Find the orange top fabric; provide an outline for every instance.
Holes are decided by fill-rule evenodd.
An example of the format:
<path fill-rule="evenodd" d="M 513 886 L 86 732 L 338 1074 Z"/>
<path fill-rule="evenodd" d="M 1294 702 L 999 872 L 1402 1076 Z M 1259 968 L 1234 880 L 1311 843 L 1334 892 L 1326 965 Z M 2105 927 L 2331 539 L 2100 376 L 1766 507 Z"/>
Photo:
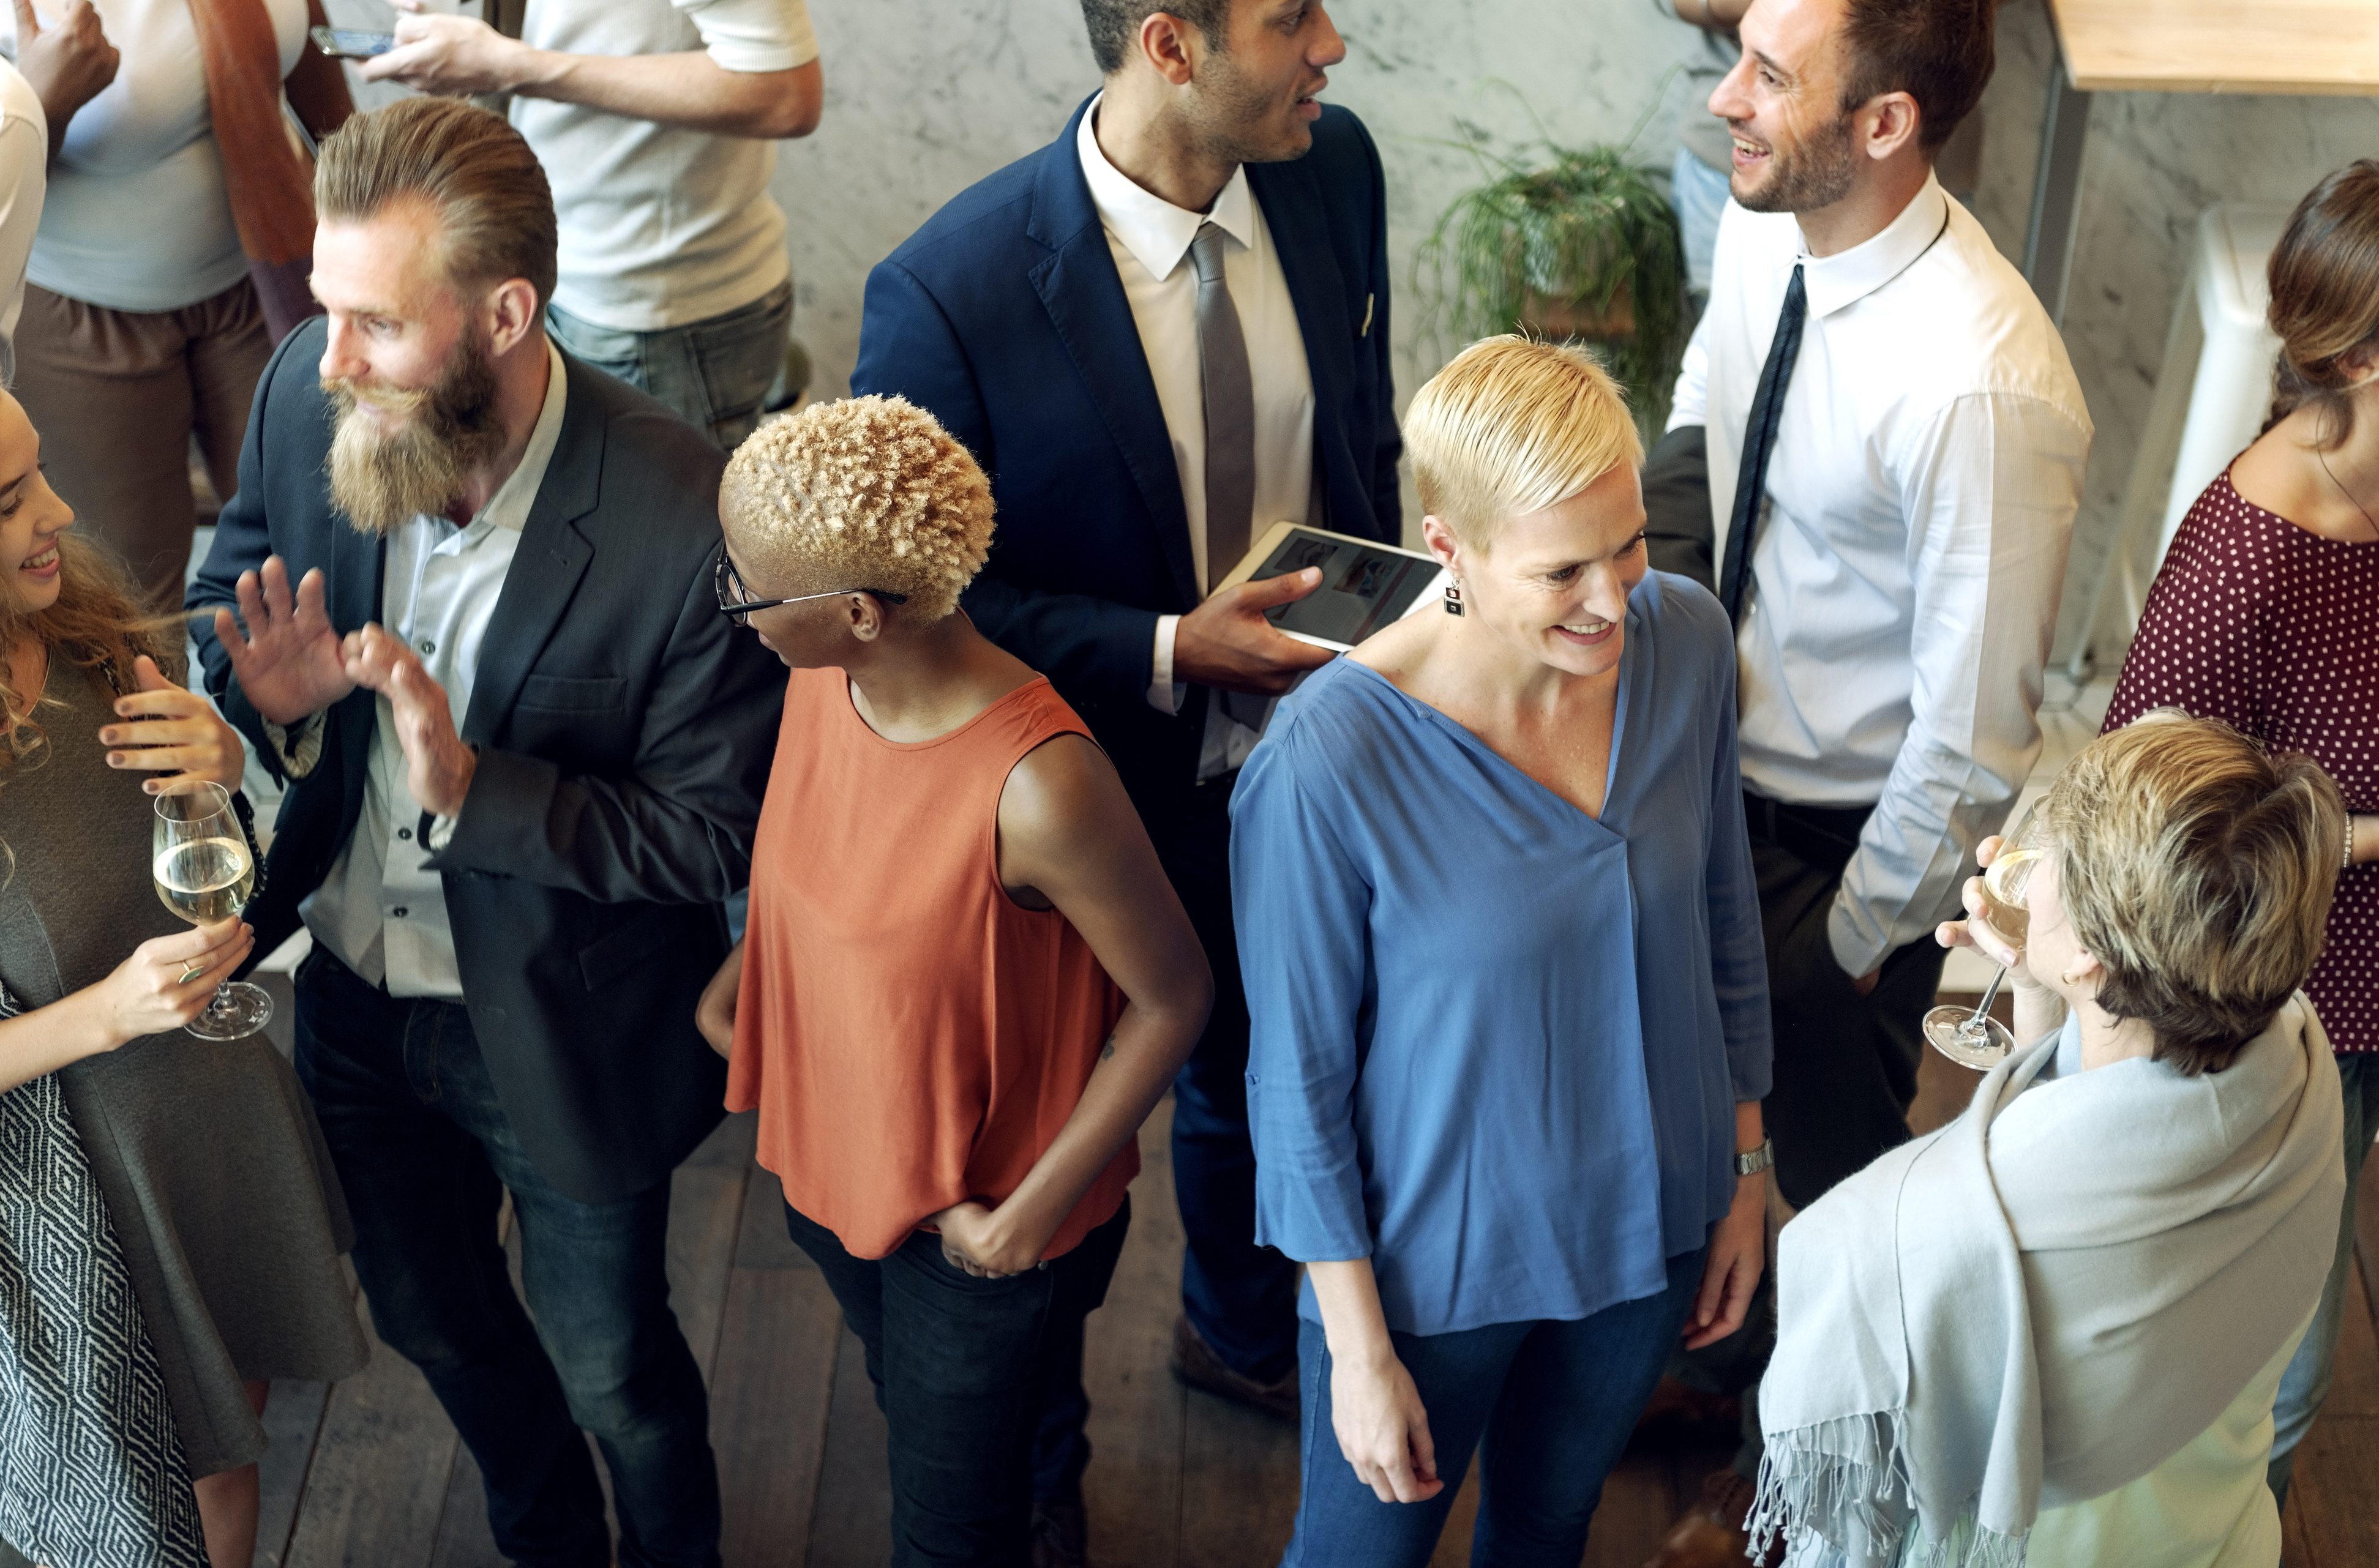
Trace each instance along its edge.
<path fill-rule="evenodd" d="M 755 841 L 752 892 L 727 1093 L 729 1110 L 759 1109 L 758 1161 L 779 1176 L 791 1206 L 832 1231 L 854 1256 L 874 1260 L 892 1253 L 930 1216 L 969 1197 L 995 1204 L 1015 1189 L 1071 1115 L 1124 1004 L 1120 993 L 1062 913 L 1026 910 L 1008 897 L 997 874 L 997 806 L 1008 775 L 1024 755 L 1057 735 L 1089 731 L 1044 678 L 1034 678 L 945 736 L 911 745 L 884 740 L 858 715 L 841 669 L 792 671 L 776 756 Z M 1057 1257 L 1117 1212 L 1140 1163 L 1136 1142 L 1117 1153 L 1056 1234 L 1043 1257 Z"/>

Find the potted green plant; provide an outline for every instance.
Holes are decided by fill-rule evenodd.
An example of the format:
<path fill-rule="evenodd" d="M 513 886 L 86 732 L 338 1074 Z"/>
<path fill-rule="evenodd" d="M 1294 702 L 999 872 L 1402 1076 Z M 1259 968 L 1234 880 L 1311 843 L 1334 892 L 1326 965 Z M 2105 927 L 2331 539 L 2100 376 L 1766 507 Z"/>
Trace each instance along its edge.
<path fill-rule="evenodd" d="M 1461 340 L 1512 331 L 1591 344 L 1627 392 L 1640 428 L 1649 440 L 1662 427 L 1687 333 L 1682 247 L 1677 221 L 1651 172 L 1629 163 L 1622 148 L 1564 149 L 1548 141 L 1531 144 L 1511 158 L 1491 154 L 1475 141 L 1467 143 L 1492 177 L 1455 199 L 1415 255 L 1417 289 L 1434 320 Z"/>

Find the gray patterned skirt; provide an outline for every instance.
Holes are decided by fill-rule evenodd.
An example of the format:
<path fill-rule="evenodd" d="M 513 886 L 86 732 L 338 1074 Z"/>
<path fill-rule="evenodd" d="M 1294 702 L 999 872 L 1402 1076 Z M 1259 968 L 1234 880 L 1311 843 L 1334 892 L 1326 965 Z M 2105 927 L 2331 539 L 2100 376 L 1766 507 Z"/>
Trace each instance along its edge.
<path fill-rule="evenodd" d="M 31 1562 L 54 1568 L 207 1568 L 191 1484 L 160 1366 L 100 1188 L 53 1074 L 0 1094 L 0 1536 Z"/>

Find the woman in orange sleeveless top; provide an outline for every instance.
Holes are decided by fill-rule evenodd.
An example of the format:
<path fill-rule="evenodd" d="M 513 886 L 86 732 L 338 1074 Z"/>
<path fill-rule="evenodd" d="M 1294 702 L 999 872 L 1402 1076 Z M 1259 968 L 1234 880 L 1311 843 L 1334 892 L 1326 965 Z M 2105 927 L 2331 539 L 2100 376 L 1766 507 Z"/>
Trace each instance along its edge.
<path fill-rule="evenodd" d="M 1082 1321 L 1104 1298 L 1129 1220 L 1125 1188 L 1139 1167 L 1136 1135 L 1202 1029 L 1212 992 L 1205 959 L 1113 768 L 1050 683 L 978 633 L 956 603 L 987 554 L 993 506 L 982 470 L 927 414 L 897 398 L 820 404 L 763 428 L 739 449 L 722 482 L 720 602 L 791 668 L 779 741 L 755 843 L 749 927 L 702 998 L 703 1032 L 730 1058 L 729 1108 L 759 1108 L 758 1160 L 782 1180 L 791 1237 L 818 1265 L 866 1352 L 867 1369 L 889 1424 L 895 1562 L 1023 1564 L 1036 1530 L 1054 1531 L 1079 1556 Z"/>

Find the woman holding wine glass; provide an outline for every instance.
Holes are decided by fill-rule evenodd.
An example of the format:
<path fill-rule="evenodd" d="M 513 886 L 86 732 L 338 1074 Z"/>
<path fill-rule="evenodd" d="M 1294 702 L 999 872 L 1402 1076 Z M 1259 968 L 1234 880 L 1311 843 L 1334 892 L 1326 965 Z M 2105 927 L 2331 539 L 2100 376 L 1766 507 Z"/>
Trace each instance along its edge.
<path fill-rule="evenodd" d="M 2224 724 L 2171 714 L 2099 738 L 2062 770 L 2035 814 L 2020 947 L 1991 923 L 2011 911 L 1985 894 L 1987 873 L 2009 849 L 1988 838 L 1963 897 L 1970 918 L 1941 928 L 1945 946 L 1970 945 L 2007 967 L 2018 1050 L 1989 1071 L 1956 1122 L 1890 1152 L 1797 1214 L 1778 1243 L 1778 1345 L 1758 1400 L 1767 1443 L 1751 1530 L 1758 1551 L 1784 1533 L 1798 1562 L 2249 1567 L 2280 1561 L 2280 1519 L 2265 1478 L 2275 1393 L 2320 1298 L 2342 1186 L 2339 1088 L 2327 1036 L 2300 987 L 2319 948 L 2347 834 L 2337 786 L 2309 758 L 2274 754 Z"/>
<path fill-rule="evenodd" d="M 338 1260 L 349 1228 L 318 1129 L 292 1071 L 247 1015 L 209 1011 L 254 944 L 236 912 L 253 881 L 254 853 L 232 799 L 243 766 L 240 740 L 206 703 L 168 678 L 181 662 L 178 626 L 147 619 L 116 566 L 66 530 L 74 517 L 39 471 L 39 438 L 14 397 L 0 395 L 0 1559 L 77 1568 L 134 1562 L 246 1568 L 255 1550 L 263 1395 L 272 1378 L 335 1379 L 360 1368 L 367 1354 Z"/>

